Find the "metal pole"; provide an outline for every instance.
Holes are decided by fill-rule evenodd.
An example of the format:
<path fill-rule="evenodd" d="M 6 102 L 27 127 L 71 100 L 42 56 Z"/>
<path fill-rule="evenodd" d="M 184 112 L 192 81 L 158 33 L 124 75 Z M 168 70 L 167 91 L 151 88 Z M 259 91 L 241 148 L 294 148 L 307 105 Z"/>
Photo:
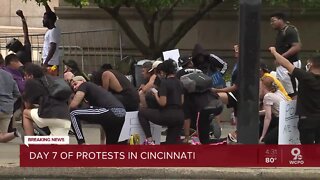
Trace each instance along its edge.
<path fill-rule="evenodd" d="M 240 51 L 239 72 L 238 77 L 240 81 L 239 94 L 239 101 L 238 105 L 239 109 L 238 116 L 238 122 L 237 126 L 238 132 L 238 142 L 242 144 L 257 144 L 258 142 L 259 130 L 258 126 L 259 122 L 259 113 L 258 115 L 259 107 L 259 75 L 258 75 L 260 55 L 260 26 L 261 0 L 240 0 Z"/>

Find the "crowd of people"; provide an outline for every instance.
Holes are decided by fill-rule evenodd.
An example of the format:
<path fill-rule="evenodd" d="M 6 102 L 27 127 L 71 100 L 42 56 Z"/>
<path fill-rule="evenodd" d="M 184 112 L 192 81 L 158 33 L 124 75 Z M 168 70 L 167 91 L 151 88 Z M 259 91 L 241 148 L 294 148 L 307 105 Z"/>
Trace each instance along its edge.
<path fill-rule="evenodd" d="M 159 58 L 158 60 L 145 62 L 142 66 L 141 73 L 145 81 L 138 87 L 134 87 L 133 83 L 125 76 L 108 64 L 103 65 L 89 77 L 78 66 L 74 60 L 64 61 L 64 68 L 63 81 L 58 81 L 58 69 L 62 68 L 59 62 L 59 54 L 60 30 L 55 26 L 56 16 L 46 3 L 46 11 L 43 17 L 43 26 L 48 28 L 44 38 L 43 59 L 41 66 L 32 63 L 31 50 L 31 44 L 28 35 L 27 23 L 21 10 L 17 10 L 17 15 L 21 17 L 25 40 L 23 45 L 19 40 L 14 39 L 8 43 L 7 48 L 14 53 L 0 59 L 0 142 L 7 142 L 16 137 L 21 137 L 21 133 L 28 135 L 34 135 L 35 124 L 38 128 L 48 128 L 48 134 L 53 135 L 68 136 L 71 130 L 75 134 L 78 144 L 86 144 L 81 125 L 83 121 L 100 124 L 106 135 L 106 144 L 116 144 L 123 143 L 118 141 L 125 119 L 126 112 L 133 111 L 138 111 L 138 116 L 141 127 L 146 137 L 143 141 L 147 145 L 155 145 L 150 128 L 150 122 L 166 127 L 166 144 L 195 144 L 193 137 L 197 137 L 200 144 L 210 144 L 214 143 L 225 144 L 229 141 L 237 142 L 237 131 L 229 133 L 227 137 L 221 138 L 221 129 L 219 125 L 220 115 L 225 104 L 228 108 L 233 108 L 235 117 L 238 113 L 239 84 L 242 77 L 238 77 L 239 45 L 234 45 L 234 58 L 236 62 L 233 68 L 231 78 L 231 86 L 226 86 L 223 77 L 227 69 L 227 63 L 213 53 L 208 53 L 200 44 L 196 44 L 190 56 L 181 56 L 177 62 L 171 59 L 163 61 Z M 297 99 L 297 113 L 300 118 L 299 122 L 300 140 L 302 144 L 320 143 L 320 55 L 315 56 L 309 59 L 305 71 L 301 69 L 301 64 L 298 54 L 301 49 L 301 44 L 297 28 L 287 23 L 285 15 L 281 12 L 270 15 L 271 25 L 277 32 L 275 47 L 270 47 L 271 54 L 275 57 L 277 65 L 276 76 L 271 75 L 269 70 L 265 63 L 261 63 L 260 70 L 260 83 L 259 94 L 261 102 L 261 109 L 259 113 L 261 117 L 259 143 L 278 144 L 279 110 L 280 102 Z M 192 73 L 204 75 L 210 78 L 210 85 L 200 91 L 190 91 L 181 80 Z M 11 124 L 15 120 L 13 114 L 22 114 L 22 120 L 23 130 L 15 128 Z M 53 83 L 58 83 L 62 88 L 67 85 L 62 96 L 53 95 Z M 182 131 L 185 139 L 180 139 Z"/>

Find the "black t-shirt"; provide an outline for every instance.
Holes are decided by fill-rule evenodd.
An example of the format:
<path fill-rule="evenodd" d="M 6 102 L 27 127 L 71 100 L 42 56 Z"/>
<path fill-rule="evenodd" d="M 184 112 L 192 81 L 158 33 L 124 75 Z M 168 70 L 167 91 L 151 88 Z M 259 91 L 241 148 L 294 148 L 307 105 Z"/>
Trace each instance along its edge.
<path fill-rule="evenodd" d="M 293 43 L 299 43 L 300 41 L 300 39 L 298 31 L 294 26 L 289 25 L 287 26 L 278 32 L 276 39 L 276 44 L 275 46 L 277 51 L 281 54 L 285 53 L 286 52 L 291 48 Z M 299 60 L 298 54 L 295 54 L 287 58 L 290 62 L 294 62 Z"/>
<path fill-rule="evenodd" d="M 84 97 L 89 103 L 92 106 L 104 108 L 110 109 L 108 108 L 124 108 L 124 107 L 118 99 L 108 91 L 99 86 L 96 85 L 90 82 L 83 82 L 79 87 L 77 91 L 81 91 L 85 93 L 85 97 Z"/>
<path fill-rule="evenodd" d="M 302 116 L 318 116 L 320 119 L 320 75 L 316 75 L 297 68 L 295 68 L 292 74 L 292 75 L 298 79 L 299 83 L 298 91 L 297 108 L 296 114 Z"/>
<path fill-rule="evenodd" d="M 22 50 L 19 50 L 16 54 L 19 58 L 22 64 L 25 65 L 26 63 L 30 63 L 32 62 L 31 55 L 31 45 L 29 44 L 25 44 L 27 45 L 24 45 Z"/>
<path fill-rule="evenodd" d="M 180 79 L 181 76 L 188 74 L 185 70 L 186 69 L 183 69 L 179 70 L 176 74 L 176 78 L 179 79 Z"/>
<path fill-rule="evenodd" d="M 181 82 L 177 78 L 173 77 L 171 78 L 169 78 L 161 80 L 161 83 L 159 89 L 159 96 L 165 96 L 167 97 L 167 101 L 166 108 L 181 108 L 182 106 L 181 100 L 181 96 L 183 93 L 183 86 Z"/>
<path fill-rule="evenodd" d="M 138 92 L 135 88 L 127 78 L 126 76 L 115 70 L 107 70 L 113 73 L 123 89 L 120 93 L 115 92 L 111 90 L 110 91 L 114 94 L 115 94 L 125 107 L 127 111 L 134 111 L 138 110 L 139 102 L 139 96 Z M 119 95 L 123 96 L 121 97 L 117 96 Z"/>

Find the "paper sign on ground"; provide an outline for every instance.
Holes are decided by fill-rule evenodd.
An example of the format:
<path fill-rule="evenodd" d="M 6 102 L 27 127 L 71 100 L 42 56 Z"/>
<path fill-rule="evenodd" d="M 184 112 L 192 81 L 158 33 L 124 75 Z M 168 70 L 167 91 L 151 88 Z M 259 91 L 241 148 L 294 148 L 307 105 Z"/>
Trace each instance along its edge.
<path fill-rule="evenodd" d="M 134 111 L 132 112 L 128 112 L 126 113 L 125 122 L 124 124 L 118 140 L 119 142 L 124 141 L 129 139 L 131 135 L 138 134 L 139 134 L 140 138 L 140 144 L 142 144 L 145 138 L 145 133 L 144 133 L 139 121 L 138 116 L 138 111 Z M 155 144 L 160 144 L 161 136 L 161 131 L 162 127 L 158 125 L 151 123 L 150 122 L 150 126 L 153 140 L 155 141 Z"/>

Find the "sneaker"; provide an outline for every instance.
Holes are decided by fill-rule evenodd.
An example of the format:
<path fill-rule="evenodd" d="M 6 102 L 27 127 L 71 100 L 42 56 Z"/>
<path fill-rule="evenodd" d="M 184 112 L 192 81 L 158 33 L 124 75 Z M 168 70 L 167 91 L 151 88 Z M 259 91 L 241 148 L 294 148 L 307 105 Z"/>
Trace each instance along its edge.
<path fill-rule="evenodd" d="M 14 133 L 16 137 L 21 138 L 21 139 L 24 144 L 24 135 L 25 137 L 24 128 L 23 130 L 22 126 L 18 126 L 16 129 L 16 131 Z"/>
<path fill-rule="evenodd" d="M 194 136 L 192 136 L 191 139 L 191 145 L 201 145 L 201 143 L 198 137 Z"/>
<path fill-rule="evenodd" d="M 232 143 L 237 143 L 237 138 L 235 133 L 237 133 L 235 132 L 233 133 L 229 133 L 227 137 L 228 137 L 228 140 Z"/>
<path fill-rule="evenodd" d="M 182 140 L 182 144 L 192 144 L 192 141 L 190 137 L 189 138 L 185 138 Z"/>
<path fill-rule="evenodd" d="M 21 138 L 22 135 L 21 134 L 18 130 L 17 128 L 13 128 L 14 136 L 20 138 Z"/>
<path fill-rule="evenodd" d="M 153 141 L 149 141 L 146 139 L 143 144 L 146 145 L 155 145 L 155 142 Z"/>

